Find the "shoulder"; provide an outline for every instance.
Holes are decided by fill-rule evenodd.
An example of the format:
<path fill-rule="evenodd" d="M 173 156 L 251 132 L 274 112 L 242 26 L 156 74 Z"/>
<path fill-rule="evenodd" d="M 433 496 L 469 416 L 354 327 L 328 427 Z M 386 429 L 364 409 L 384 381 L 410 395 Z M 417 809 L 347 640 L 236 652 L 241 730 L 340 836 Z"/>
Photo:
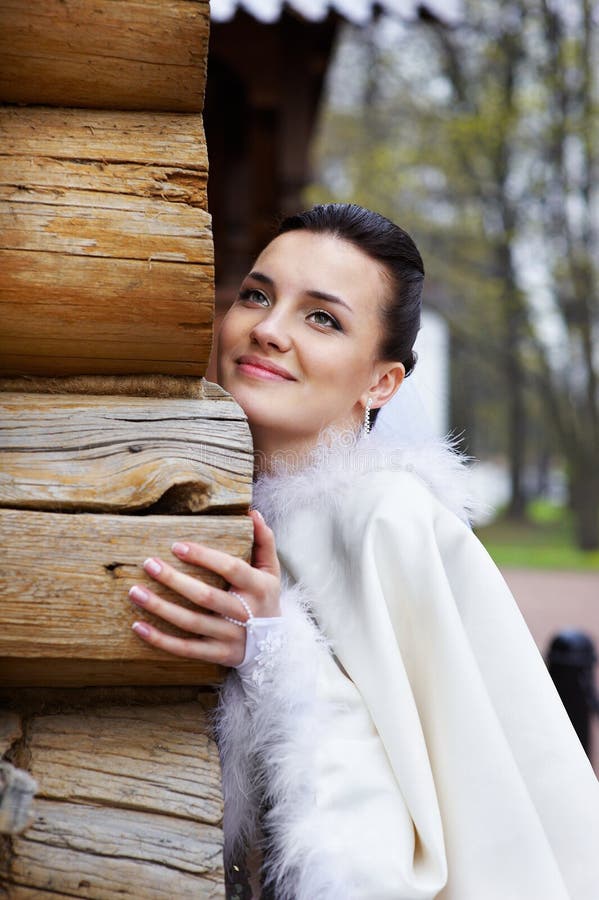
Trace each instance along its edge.
<path fill-rule="evenodd" d="M 279 524 L 301 513 L 338 517 L 353 516 L 356 508 L 362 511 L 384 509 L 394 502 L 398 510 L 429 511 L 439 504 L 467 523 L 472 505 L 469 487 L 469 473 L 465 457 L 457 451 L 451 440 L 433 440 L 418 445 L 392 446 L 378 439 L 369 438 L 346 443 L 339 439 L 318 447 L 308 465 L 293 471 L 286 469 L 259 478 L 254 488 L 254 501 L 271 524 Z"/>

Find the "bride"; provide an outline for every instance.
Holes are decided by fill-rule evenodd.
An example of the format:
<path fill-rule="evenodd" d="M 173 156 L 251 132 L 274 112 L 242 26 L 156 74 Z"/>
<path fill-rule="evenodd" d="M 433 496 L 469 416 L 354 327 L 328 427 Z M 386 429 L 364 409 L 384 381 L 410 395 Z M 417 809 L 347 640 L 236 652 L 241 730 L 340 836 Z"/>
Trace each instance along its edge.
<path fill-rule="evenodd" d="M 283 900 L 586 900 L 599 896 L 599 808 L 597 782 L 512 597 L 496 567 L 469 528 L 464 463 L 448 442 L 391 440 L 377 436 L 376 414 L 401 388 L 416 362 L 412 348 L 419 327 L 423 264 L 415 244 L 403 230 L 376 213 L 348 204 L 320 206 L 284 221 L 278 234 L 259 256 L 223 322 L 218 341 L 218 381 L 245 410 L 253 436 L 256 464 L 253 517 L 255 542 L 251 565 L 181 536 L 171 550 L 177 558 L 219 573 L 231 587 L 221 591 L 173 568 L 166 560 L 151 558 L 143 565 L 152 578 L 196 604 L 187 610 L 135 585 L 130 600 L 188 633 L 188 637 L 171 637 L 144 622 L 132 626 L 144 641 L 180 656 L 221 663 L 233 669 L 222 691 L 216 726 L 222 762 L 225 805 L 225 858 L 231 897 L 272 897 Z"/>

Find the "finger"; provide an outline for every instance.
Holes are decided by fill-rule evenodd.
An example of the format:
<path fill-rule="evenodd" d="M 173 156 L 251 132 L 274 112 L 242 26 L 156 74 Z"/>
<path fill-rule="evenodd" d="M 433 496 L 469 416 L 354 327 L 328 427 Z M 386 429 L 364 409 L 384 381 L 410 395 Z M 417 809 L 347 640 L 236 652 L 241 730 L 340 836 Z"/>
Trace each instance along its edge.
<path fill-rule="evenodd" d="M 133 631 L 145 642 L 172 655 L 192 659 L 198 659 L 222 665 L 237 665 L 236 659 L 243 660 L 244 646 L 240 641 L 245 641 L 245 630 L 240 629 L 241 635 L 239 641 L 239 646 L 234 649 L 220 642 L 209 639 L 193 638 L 182 638 L 165 634 L 158 629 L 145 622 L 137 622 L 132 625 Z"/>
<path fill-rule="evenodd" d="M 204 545 L 191 542 L 177 542 L 171 546 L 172 552 L 180 559 L 188 563 L 205 568 L 221 576 L 225 581 L 241 591 L 253 594 L 261 593 L 261 579 L 259 574 L 249 563 L 230 554 Z"/>
<path fill-rule="evenodd" d="M 195 577 L 182 572 L 160 559 L 154 557 L 145 561 L 143 565 L 144 569 L 155 580 L 196 604 L 217 613 L 222 616 L 226 615 L 238 619 L 245 619 L 245 615 L 240 615 L 239 601 L 228 592 L 205 583 Z M 192 561 L 194 548 L 207 549 L 198 545 L 189 544 L 189 551 L 185 556 L 186 561 Z M 204 557 L 201 566 L 208 567 Z"/>
<path fill-rule="evenodd" d="M 222 640 L 226 640 L 234 634 L 232 629 L 236 627 L 217 615 L 190 610 L 178 604 L 167 601 L 146 588 L 135 584 L 129 591 L 129 598 L 135 605 L 172 624 L 184 631 Z"/>
<path fill-rule="evenodd" d="M 280 575 L 280 566 L 276 551 L 276 547 L 274 535 L 271 529 L 267 526 L 261 513 L 256 509 L 249 512 L 254 524 L 254 541 L 252 555 L 252 563 L 254 567 L 260 570 L 265 571 L 277 577 Z"/>

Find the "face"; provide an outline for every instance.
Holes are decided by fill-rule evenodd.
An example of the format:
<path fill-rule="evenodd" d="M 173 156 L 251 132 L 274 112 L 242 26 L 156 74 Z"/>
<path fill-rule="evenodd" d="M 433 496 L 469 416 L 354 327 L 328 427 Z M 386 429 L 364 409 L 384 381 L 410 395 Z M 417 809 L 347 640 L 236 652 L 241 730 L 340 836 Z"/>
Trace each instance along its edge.
<path fill-rule="evenodd" d="M 315 443 L 321 430 L 329 426 L 356 429 L 360 426 L 368 396 L 376 409 L 395 392 L 403 376 L 403 365 L 376 359 L 381 337 L 381 309 L 386 300 L 387 281 L 379 264 L 348 242 L 328 234 L 292 231 L 275 238 L 263 251 L 242 283 L 239 295 L 221 324 L 218 347 L 218 381 L 237 401 L 247 414 L 255 444 L 285 447 Z"/>

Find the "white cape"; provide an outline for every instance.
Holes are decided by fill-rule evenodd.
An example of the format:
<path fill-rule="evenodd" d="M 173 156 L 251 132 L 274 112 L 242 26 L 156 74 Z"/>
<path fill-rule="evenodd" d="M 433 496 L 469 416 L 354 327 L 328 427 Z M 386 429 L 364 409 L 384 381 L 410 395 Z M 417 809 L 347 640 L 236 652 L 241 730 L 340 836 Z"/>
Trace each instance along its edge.
<path fill-rule="evenodd" d="M 254 500 L 273 528 L 288 587 L 282 599 L 290 638 L 273 679 L 258 692 L 244 691 L 235 672 L 223 691 L 218 730 L 223 762 L 227 862 L 233 864 L 243 842 L 256 840 L 256 816 L 262 796 L 264 825 L 268 840 L 265 874 L 278 900 L 595 900 L 599 895 L 599 792 L 597 781 L 511 594 L 491 559 L 467 525 L 463 463 L 446 443 L 392 450 L 372 437 L 353 446 L 342 440 L 319 452 L 303 471 L 259 479 Z"/>

